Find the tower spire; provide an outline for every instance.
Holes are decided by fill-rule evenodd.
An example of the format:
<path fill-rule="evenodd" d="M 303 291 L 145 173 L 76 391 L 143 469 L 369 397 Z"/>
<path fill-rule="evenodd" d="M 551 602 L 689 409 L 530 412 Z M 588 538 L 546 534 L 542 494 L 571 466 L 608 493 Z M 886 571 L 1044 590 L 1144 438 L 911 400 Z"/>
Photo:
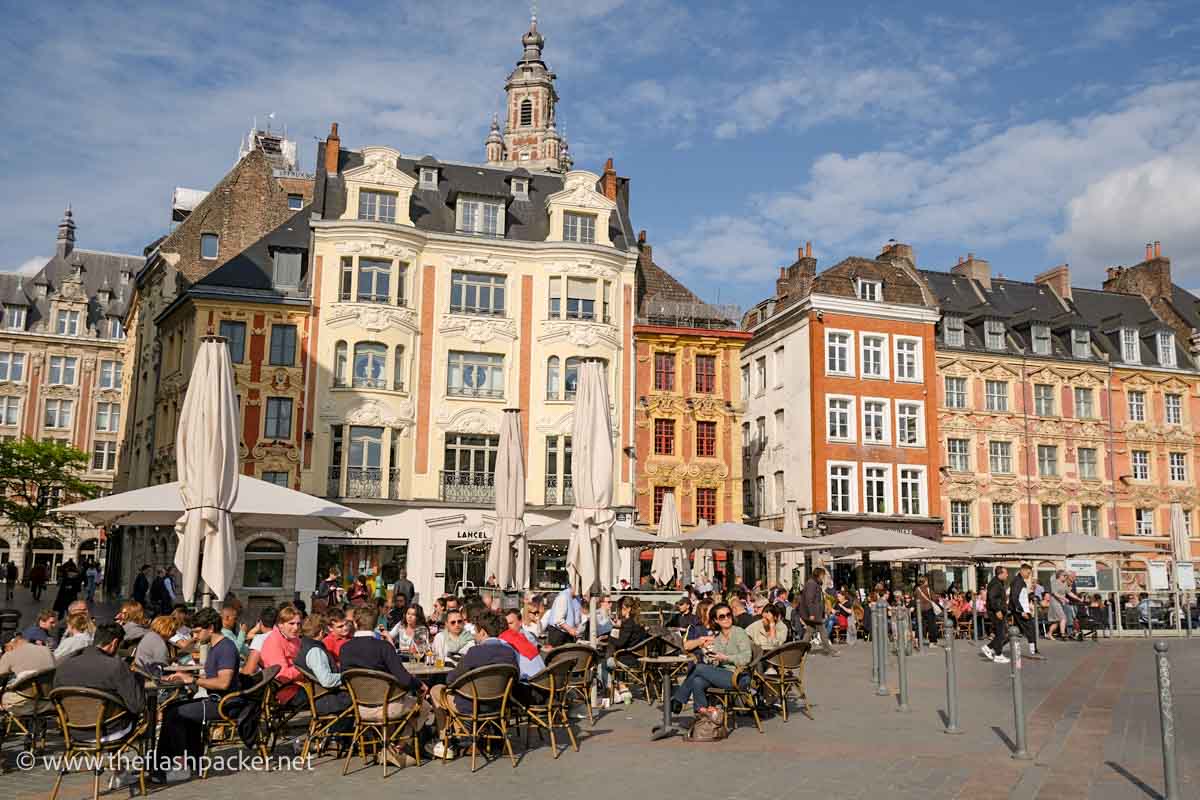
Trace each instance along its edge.
<path fill-rule="evenodd" d="M 64 258 L 73 251 L 75 243 L 75 231 L 76 227 L 73 217 L 72 207 L 69 203 L 64 212 L 63 217 L 58 226 L 58 230 L 56 246 L 56 252 L 59 257 Z"/>

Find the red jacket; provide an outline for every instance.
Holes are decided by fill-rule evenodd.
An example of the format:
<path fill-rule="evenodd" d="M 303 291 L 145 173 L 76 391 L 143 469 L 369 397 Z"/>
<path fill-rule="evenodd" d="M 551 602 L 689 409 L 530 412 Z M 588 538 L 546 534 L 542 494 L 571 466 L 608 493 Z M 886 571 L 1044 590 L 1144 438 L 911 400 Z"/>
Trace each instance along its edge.
<path fill-rule="evenodd" d="M 288 639 L 276 626 L 264 641 L 261 653 L 261 660 L 264 667 L 279 666 L 280 670 L 275 679 L 279 684 L 292 684 L 301 677 L 293 662 L 300 651 L 300 638 Z M 277 692 L 278 700 L 282 703 L 289 702 L 300 687 L 293 685 L 286 685 Z"/>
<path fill-rule="evenodd" d="M 324 637 L 322 641 L 328 653 L 336 664 L 340 661 L 340 652 L 342 647 L 346 642 L 350 641 L 350 637 L 343 637 L 331 632 Z"/>

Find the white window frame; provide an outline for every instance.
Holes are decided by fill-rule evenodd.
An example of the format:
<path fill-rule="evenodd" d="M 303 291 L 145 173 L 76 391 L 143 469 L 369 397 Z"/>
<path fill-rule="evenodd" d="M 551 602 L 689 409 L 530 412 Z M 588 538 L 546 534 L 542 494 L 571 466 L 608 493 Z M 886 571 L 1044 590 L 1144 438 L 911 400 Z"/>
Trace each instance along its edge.
<path fill-rule="evenodd" d="M 1058 477 L 1060 473 L 1059 450 L 1058 445 L 1048 444 L 1039 444 L 1035 445 L 1037 476 L 1042 478 L 1049 477 Z M 1042 468 L 1044 463 L 1053 466 L 1053 471 L 1046 471 Z M 1043 459 L 1043 453 L 1053 456 L 1052 463 L 1050 459 Z"/>
<path fill-rule="evenodd" d="M 571 211 L 563 211 L 563 241 L 589 244 L 596 244 L 597 215 L 587 213 Z"/>
<path fill-rule="evenodd" d="M 1058 387 L 1053 384 L 1042 384 L 1034 383 L 1033 388 L 1034 412 L 1036 416 L 1041 416 L 1050 417 L 1057 416 L 1057 399 Z M 1048 396 L 1039 397 L 1039 390 L 1048 389 Z M 1048 401 L 1049 406 L 1048 411 L 1045 407 L 1045 401 Z"/>
<path fill-rule="evenodd" d="M 856 284 L 856 296 L 860 300 L 871 302 L 878 302 L 882 301 L 882 281 L 860 278 L 858 278 Z"/>
<path fill-rule="evenodd" d="M 11 330 L 24 330 L 27 309 L 23 306 L 13 305 L 4 305 L 4 329 Z"/>
<path fill-rule="evenodd" d="M 1084 448 L 1077 448 L 1076 454 L 1077 472 L 1081 480 L 1100 480 L 1099 453 L 1098 448 L 1090 447 Z M 1092 453 L 1092 460 L 1088 463 L 1081 455 L 1086 452 Z M 1084 463 L 1090 464 L 1090 469 L 1084 470 Z"/>
<path fill-rule="evenodd" d="M 773 352 L 774 370 L 774 388 L 782 388 L 784 384 L 783 374 L 784 376 L 785 358 L 786 354 L 784 344 L 774 348 Z"/>
<path fill-rule="evenodd" d="M 431 167 L 421 167 L 419 174 L 419 188 L 423 190 L 436 190 L 438 186 L 438 169 Z"/>
<path fill-rule="evenodd" d="M 957 376 L 944 376 L 944 390 L 946 401 L 946 407 L 956 409 L 966 409 L 968 406 L 969 386 L 967 377 Z M 951 392 L 950 387 L 952 381 L 957 382 L 961 381 L 961 385 L 962 389 L 961 393 L 957 391 Z M 962 402 L 951 402 L 952 397 L 960 399 Z"/>
<path fill-rule="evenodd" d="M 857 462 L 835 461 L 829 461 L 826 468 L 827 490 L 827 503 L 831 513 L 858 513 L 860 507 L 858 496 L 858 466 Z M 834 468 L 844 468 L 849 471 L 847 476 L 849 488 L 849 509 L 834 511 L 833 494 L 833 472 Z"/>
<path fill-rule="evenodd" d="M 855 377 L 855 332 L 851 330 L 835 329 L 825 329 L 825 349 L 823 355 L 825 375 Z M 830 369 L 831 345 L 831 340 L 834 335 L 843 335 L 847 337 L 846 342 L 837 346 L 845 348 L 844 356 L 845 360 L 845 371 L 838 371 Z"/>
<path fill-rule="evenodd" d="M 989 474 L 1010 475 L 1015 474 L 1013 463 L 1012 442 L 1007 440 L 990 440 L 988 444 L 988 460 Z M 1002 461 L 1007 462 L 1008 470 L 995 469 L 998 461 Z M 1006 449 L 1006 452 L 1002 455 L 992 449 L 995 445 Z"/>
<path fill-rule="evenodd" d="M 384 190 L 370 189 L 360 189 L 357 199 L 356 218 L 361 221 L 377 222 L 391 224 L 395 223 L 399 212 L 398 205 L 398 193 Z M 373 197 L 370 212 L 364 202 L 365 197 Z M 390 219 L 386 211 L 389 204 L 391 209 Z M 390 204 L 385 200 L 390 198 Z"/>
<path fill-rule="evenodd" d="M 1173 368 L 1177 366 L 1176 355 L 1173 336 L 1170 332 L 1164 331 L 1159 331 L 1156 337 L 1159 364 L 1164 367 Z"/>
<path fill-rule="evenodd" d="M 755 359 L 755 370 L 754 374 L 755 382 L 755 396 L 761 396 L 765 394 L 767 387 L 768 380 L 767 371 L 767 357 L 764 355 Z"/>
<path fill-rule="evenodd" d="M 1006 349 L 1007 343 L 1007 328 L 1002 320 L 985 320 L 984 326 L 985 332 L 985 348 L 992 351 L 1002 351 Z M 994 346 L 993 338 L 999 336 L 998 344 Z"/>
<path fill-rule="evenodd" d="M 120 389 L 122 384 L 123 362 L 114 360 L 102 360 L 98 372 L 98 387 L 104 389 Z"/>
<path fill-rule="evenodd" d="M 970 472 L 970 463 L 971 443 L 970 439 L 955 437 L 953 438 L 947 438 L 947 466 L 949 470 L 957 472 Z M 952 448 L 953 443 L 962 443 L 963 447 L 962 452 L 955 452 Z"/>
<path fill-rule="evenodd" d="M 989 379 L 985 381 L 985 410 L 997 413 L 1008 413 L 1009 409 L 1010 389 L 1010 382 L 999 380 Z M 993 397 L 1002 397 L 1003 401 L 1003 408 L 995 408 L 991 401 Z M 1004 390 L 1003 395 L 994 395 L 990 390 L 993 385 L 1001 386 Z"/>
<path fill-rule="evenodd" d="M 889 335 L 878 333 L 861 333 L 859 337 L 860 376 L 865 379 L 876 379 L 885 380 L 889 378 Z M 879 366 L 879 372 L 868 371 L 867 366 L 868 340 L 875 340 L 878 347 L 871 346 L 872 353 L 878 348 Z"/>
<path fill-rule="evenodd" d="M 1169 481 L 1176 483 L 1183 483 L 1187 481 L 1187 454 L 1183 452 L 1170 452 L 1168 455 L 1169 473 Z"/>
<path fill-rule="evenodd" d="M 1089 505 L 1082 505 L 1080 508 L 1080 518 L 1081 532 L 1088 535 L 1099 536 L 1103 536 L 1103 514 L 1099 506 Z M 1094 519 L 1089 520 L 1089 511 L 1094 513 Z"/>
<path fill-rule="evenodd" d="M 913 383 L 924 383 L 922 341 L 919 337 L 901 336 L 898 335 L 893 338 L 893 355 L 895 366 L 894 373 L 896 382 Z M 902 369 L 901 346 L 909 344 L 913 345 L 912 356 L 912 365 L 913 372 L 912 376 L 906 375 Z"/>
<path fill-rule="evenodd" d="M 1141 364 L 1140 342 L 1140 338 L 1137 330 L 1129 328 L 1121 328 L 1120 332 L 1121 354 L 1123 363 L 1136 364 Z"/>
<path fill-rule="evenodd" d="M 972 526 L 972 504 L 965 500 L 951 500 L 949 504 L 950 530 L 950 535 L 958 537 L 970 537 Z M 958 507 L 965 507 L 965 512 L 956 514 Z"/>
<path fill-rule="evenodd" d="M 926 443 L 925 409 L 923 401 L 913 400 L 903 400 L 897 399 L 895 403 L 895 411 L 896 421 L 894 430 L 896 431 L 895 438 L 898 447 L 924 447 Z M 915 443 L 902 441 L 901 434 L 901 409 L 905 406 L 914 406 L 916 410 L 916 429 L 917 439 Z"/>
<path fill-rule="evenodd" d="M 456 207 L 456 233 L 494 238 L 504 238 L 506 227 L 504 203 L 494 198 L 478 196 L 465 196 L 459 198 Z M 494 213 L 494 226 L 488 226 L 489 211 Z"/>
<path fill-rule="evenodd" d="M 1127 392 L 1127 412 L 1130 422 L 1144 422 L 1146 418 L 1146 392 L 1138 390 L 1131 390 Z"/>
<path fill-rule="evenodd" d="M 749 363 L 741 366 L 741 377 L 742 383 L 741 390 L 743 402 L 748 401 L 751 395 L 751 385 L 750 380 L 751 372 Z"/>
<path fill-rule="evenodd" d="M 898 512 L 901 516 L 908 516 L 925 517 L 929 516 L 927 468 L 919 465 L 901 464 L 896 466 L 897 484 L 897 490 L 899 499 Z M 906 510 L 906 502 L 904 490 L 906 472 L 916 472 L 918 493 L 917 500 L 919 507 L 915 513 L 910 510 Z"/>
<path fill-rule="evenodd" d="M 1172 425 L 1183 425 L 1183 396 L 1175 393 L 1168 393 L 1164 395 L 1164 418 L 1165 424 Z"/>
<path fill-rule="evenodd" d="M 1014 521 L 1013 504 L 1004 502 L 992 502 L 991 507 L 991 520 L 992 524 L 991 531 L 994 537 L 1010 538 L 1014 536 Z M 1005 510 L 1003 514 L 998 513 L 1001 508 Z"/>
<path fill-rule="evenodd" d="M 869 397 L 861 397 L 860 406 L 862 441 L 863 445 L 890 446 L 892 442 L 891 425 L 891 402 L 887 398 Z M 882 407 L 880 414 L 882 437 L 878 439 L 874 438 L 868 439 L 867 408 L 868 403 L 881 403 Z"/>
<path fill-rule="evenodd" d="M 1081 359 L 1090 359 L 1092 354 L 1091 345 L 1091 334 L 1087 329 L 1075 328 L 1071 332 L 1072 350 L 1072 354 L 1074 358 Z"/>
<path fill-rule="evenodd" d="M 1030 331 L 1031 345 L 1033 353 L 1039 355 L 1051 355 L 1053 351 L 1051 331 L 1049 326 L 1042 323 L 1035 323 L 1031 325 Z"/>
<path fill-rule="evenodd" d="M 0 381 L 16 383 L 24 383 L 24 370 L 26 354 L 22 352 L 9 351 L 0 353 L 0 360 L 2 364 L 0 368 Z"/>
<path fill-rule="evenodd" d="M 56 355 L 49 358 L 47 381 L 48 385 L 61 385 L 72 386 L 76 384 L 78 363 L 78 358 L 73 356 L 64 356 Z M 71 379 L 66 379 L 68 372 Z M 54 372 L 58 372 L 57 379 Z"/>
<path fill-rule="evenodd" d="M 79 310 L 58 309 L 56 313 L 55 322 L 57 335 L 73 336 L 78 336 L 79 332 L 79 324 L 81 315 Z"/>
<path fill-rule="evenodd" d="M 1135 508 L 1135 535 L 1142 536 L 1152 536 L 1154 533 L 1154 519 L 1155 513 L 1153 508 Z"/>
<path fill-rule="evenodd" d="M 15 426 L 20 424 L 20 418 L 21 398 L 13 396 L 0 397 L 0 425 L 9 426 Z"/>
<path fill-rule="evenodd" d="M 885 516 L 891 514 L 893 503 L 893 496 L 892 465 L 881 463 L 866 463 L 862 464 L 863 472 L 862 512 L 865 514 Z M 871 499 L 870 484 L 881 481 L 883 486 L 882 508 L 871 509 Z M 881 471 L 881 475 L 869 478 L 868 473 L 876 470 Z"/>
<path fill-rule="evenodd" d="M 46 400 L 43 418 L 44 428 L 51 430 L 67 430 L 73 427 L 74 421 L 74 401 L 70 399 L 51 398 Z M 55 424 L 50 424 L 52 416 Z M 52 415 L 51 410 L 52 406 L 54 410 Z"/>
<path fill-rule="evenodd" d="M 850 395 L 831 395 L 826 395 L 826 423 L 825 428 L 826 440 L 830 442 L 849 443 L 857 443 L 857 430 L 856 419 L 857 415 L 856 398 Z M 848 405 L 845 410 L 846 418 L 846 426 L 848 433 L 846 438 L 830 436 L 833 409 L 832 405 L 833 401 L 846 401 Z"/>
<path fill-rule="evenodd" d="M 1043 536 L 1059 534 L 1062 529 L 1062 504 L 1044 503 L 1039 505 L 1039 516 L 1041 524 L 1041 533 Z M 1046 513 L 1051 509 L 1055 510 L 1052 518 Z M 1053 520 L 1053 527 L 1047 524 L 1049 520 Z M 1051 527 L 1055 530 L 1046 530 Z"/>
<path fill-rule="evenodd" d="M 528 179 L 524 178 L 513 178 L 510 185 L 510 192 L 513 197 L 520 200 L 528 200 Z"/>
<path fill-rule="evenodd" d="M 1091 419 L 1095 417 L 1094 390 L 1090 387 L 1074 387 L 1073 394 L 1075 408 L 1074 409 L 1074 416 L 1078 419 Z M 1083 405 L 1080 401 L 1081 397 L 1087 397 L 1088 414 L 1081 414 L 1081 406 Z"/>
<path fill-rule="evenodd" d="M 965 346 L 965 323 L 962 317 L 954 316 L 945 316 L 943 322 L 943 341 L 947 346 L 956 347 L 961 347 Z"/>
<path fill-rule="evenodd" d="M 120 426 L 121 403 L 101 401 L 97 403 L 95 420 L 97 432 L 108 433 L 118 433 Z"/>
<path fill-rule="evenodd" d="M 1131 479 L 1141 481 L 1151 481 L 1151 455 L 1149 450 L 1130 450 L 1130 457 Z"/>

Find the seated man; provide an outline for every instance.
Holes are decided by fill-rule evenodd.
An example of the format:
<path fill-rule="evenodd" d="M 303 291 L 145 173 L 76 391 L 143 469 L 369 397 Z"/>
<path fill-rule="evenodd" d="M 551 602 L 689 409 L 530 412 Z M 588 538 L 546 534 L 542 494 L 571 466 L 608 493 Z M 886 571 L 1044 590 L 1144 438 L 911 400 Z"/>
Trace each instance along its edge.
<path fill-rule="evenodd" d="M 58 616 L 56 612 L 50 609 L 45 609 L 39 612 L 35 625 L 31 625 L 22 631 L 23 638 L 29 643 L 48 647 L 52 649 L 56 643 L 56 639 L 54 635 L 57 626 Z"/>
<path fill-rule="evenodd" d="M 322 640 L 327 628 L 326 616 L 320 612 L 315 612 L 304 619 L 301 627 L 300 647 L 295 662 L 313 675 L 323 689 L 330 690 L 316 699 L 315 706 L 317 713 L 323 715 L 339 714 L 350 707 L 350 699 L 348 693 L 343 691 L 341 675 L 326 649 Z M 353 717 L 347 716 L 334 729 L 339 732 L 349 730 L 353 727 Z"/>
<path fill-rule="evenodd" d="M 449 660 L 456 661 L 469 649 L 476 643 L 474 635 L 466 631 L 465 617 L 462 611 L 457 609 L 445 611 L 445 618 L 446 628 L 438 632 L 434 638 L 432 646 L 436 657 L 445 661 Z"/>
<path fill-rule="evenodd" d="M 519 669 L 518 651 L 500 638 L 507 625 L 499 615 L 491 611 L 484 611 L 478 615 L 476 623 L 476 645 L 465 653 L 458 667 L 448 674 L 446 680 L 447 685 L 453 684 L 458 677 L 480 667 L 496 664 L 507 664 Z M 439 731 L 444 729 L 447 723 L 451 699 L 444 686 L 438 685 L 430 690 Z M 468 700 L 455 696 L 455 709 L 462 714 L 470 714 L 472 710 Z M 454 752 L 443 750 L 440 740 L 434 747 L 433 752 L 435 758 L 454 758 Z M 489 710 L 481 704 L 480 711 Z"/>
<path fill-rule="evenodd" d="M 11 675 L 10 684 L 31 675 L 55 668 L 55 662 L 52 651 L 47 647 L 29 643 L 19 632 L 5 645 L 3 654 L 0 658 L 0 681 Z M 0 697 L 0 707 L 15 717 L 22 717 L 51 710 L 51 704 L 46 700 L 36 706 L 30 694 L 6 691 Z"/>
<path fill-rule="evenodd" d="M 163 682 L 177 682 L 206 689 L 205 697 L 169 705 L 165 710 L 160 731 L 158 755 L 162 764 L 167 759 L 177 760 L 164 776 L 167 782 L 186 780 L 191 776 L 191 766 L 197 764 L 202 752 L 202 728 L 217 717 L 217 707 L 222 695 L 237 690 L 238 654 L 236 645 L 220 633 L 222 625 L 219 613 L 214 608 L 201 608 L 194 616 L 192 633 L 196 643 L 210 646 L 202 676 L 191 673 L 176 673 L 165 678 Z"/>
<path fill-rule="evenodd" d="M 141 714 L 145 708 L 145 691 L 139 679 L 116 654 L 124 640 L 124 632 L 120 624 L 109 623 L 97 627 L 93 637 L 93 644 L 59 663 L 54 678 L 54 687 L 80 687 L 98 689 L 118 696 L 125 707 L 133 714 Z M 129 732 L 133 726 L 132 721 L 127 721 L 121 727 L 105 731 L 105 738 L 117 738 Z"/>
<path fill-rule="evenodd" d="M 339 663 L 341 647 L 351 639 L 356 629 L 353 609 L 343 609 L 339 606 L 334 606 L 327 609 L 326 616 L 329 630 L 322 640 L 326 651 L 335 665 Z"/>
<path fill-rule="evenodd" d="M 521 680 L 526 680 L 545 668 L 545 664 L 535 640 L 522 630 L 522 615 L 520 610 L 514 608 L 507 611 L 505 615 L 506 628 L 498 637 L 513 648 L 517 653 Z"/>

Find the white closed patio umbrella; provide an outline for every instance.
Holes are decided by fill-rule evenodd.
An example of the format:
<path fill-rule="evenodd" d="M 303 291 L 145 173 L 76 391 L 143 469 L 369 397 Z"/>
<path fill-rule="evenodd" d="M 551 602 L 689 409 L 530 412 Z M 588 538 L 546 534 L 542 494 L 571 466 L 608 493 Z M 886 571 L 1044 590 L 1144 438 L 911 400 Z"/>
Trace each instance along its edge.
<path fill-rule="evenodd" d="M 1174 501 L 1171 505 L 1171 528 L 1170 532 L 1173 564 L 1191 561 L 1191 557 L 1186 518 L 1181 503 Z M 1182 627 L 1183 618 L 1180 613 L 1181 591 L 1178 584 L 1178 572 L 1173 569 L 1172 581 L 1175 586 L 1176 590 L 1173 594 L 1176 613 L 1175 617 L 1177 629 Z M 1188 613 L 1190 614 L 1190 601 Z"/>
<path fill-rule="evenodd" d="M 692 556 L 690 569 L 691 574 L 687 581 L 694 586 L 711 582 L 715 573 L 714 555 L 712 549 L 707 547 L 696 547 L 692 552 Z M 709 521 L 701 519 L 693 533 L 699 532 L 709 527 Z"/>
<path fill-rule="evenodd" d="M 497 457 L 495 483 L 497 516 L 488 553 L 486 577 L 495 579 L 500 589 L 524 589 L 528 583 L 528 547 L 525 536 L 524 514 L 525 510 L 525 474 L 523 462 L 519 409 L 506 409 L 503 419 Z"/>
<path fill-rule="evenodd" d="M 683 552 L 681 548 L 664 546 L 654 549 L 651 570 L 651 577 L 660 584 L 666 586 L 671 584 L 677 572 L 677 564 L 682 561 Z M 679 515 L 674 493 L 669 492 L 664 494 L 659 520 L 658 537 L 663 540 L 675 540 L 681 535 L 681 529 Z"/>
<path fill-rule="evenodd" d="M 224 337 L 206 337 L 202 339 L 183 404 L 176 439 L 176 459 L 180 491 L 184 512 L 174 524 L 179 540 L 174 561 L 182 576 L 182 595 L 187 602 L 193 601 L 199 577 L 203 578 L 211 593 L 218 598 L 224 598 L 232 581 L 237 559 L 231 511 L 238 498 L 239 457 L 236 395 L 231 364 Z"/>

